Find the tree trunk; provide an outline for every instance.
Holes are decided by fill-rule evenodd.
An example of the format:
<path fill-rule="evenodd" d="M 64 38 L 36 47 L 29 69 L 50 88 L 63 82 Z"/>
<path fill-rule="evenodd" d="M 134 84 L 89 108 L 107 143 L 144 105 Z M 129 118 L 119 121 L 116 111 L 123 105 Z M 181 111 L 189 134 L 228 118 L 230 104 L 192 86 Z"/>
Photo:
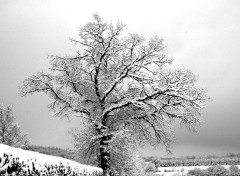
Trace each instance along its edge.
<path fill-rule="evenodd" d="M 109 128 L 107 126 L 107 116 L 103 116 L 102 123 L 102 128 L 100 130 L 100 134 L 103 136 L 100 142 L 100 167 L 102 168 L 103 172 L 103 176 L 111 176 L 110 167 L 110 158 L 109 143 L 110 139 L 111 141 L 112 136 L 108 134 L 109 130 Z"/>
<path fill-rule="evenodd" d="M 108 138 L 107 136 L 104 136 L 100 142 L 100 156 L 101 166 L 100 166 L 103 170 L 103 176 L 110 176 L 110 155 L 108 147 L 108 143 L 107 143 L 109 139 Z"/>

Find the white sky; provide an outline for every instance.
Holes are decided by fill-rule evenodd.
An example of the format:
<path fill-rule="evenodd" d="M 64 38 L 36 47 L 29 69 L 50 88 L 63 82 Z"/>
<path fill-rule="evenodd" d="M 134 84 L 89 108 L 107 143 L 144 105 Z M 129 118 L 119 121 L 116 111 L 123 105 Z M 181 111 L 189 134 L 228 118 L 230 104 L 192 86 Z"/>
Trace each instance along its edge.
<path fill-rule="evenodd" d="M 47 58 L 47 54 L 55 54 L 64 55 L 74 53 L 76 46 L 70 43 L 69 37 L 77 37 L 79 28 L 92 20 L 92 14 L 97 12 L 106 20 L 115 22 L 119 20 L 128 25 L 124 33 L 139 33 L 147 39 L 155 35 L 165 38 L 168 54 L 174 58 L 174 67 L 186 68 L 191 70 L 200 77 L 198 86 L 207 88 L 212 99 L 202 116 L 205 121 L 198 134 L 188 134 L 184 129 L 176 129 L 177 144 L 174 148 L 175 156 L 216 154 L 223 155 L 230 152 L 240 152 L 240 131 L 239 127 L 240 121 L 240 92 L 240 57 L 239 49 L 240 43 L 240 1 L 226 0 L 197 0 L 155 0 L 136 0 L 128 1 L 104 0 L 100 1 L 94 0 L 87 1 L 73 0 L 10 0 L 6 1 L 0 0 L 0 102 L 13 104 L 17 118 L 23 130 L 29 134 L 29 138 L 34 144 L 51 146 L 68 147 L 70 142 L 69 128 L 79 124 L 79 119 L 73 119 L 69 122 L 50 117 L 52 113 L 48 111 L 47 104 L 51 101 L 44 94 L 40 94 L 21 98 L 18 94 L 18 87 L 25 78 L 38 71 L 47 70 L 49 66 Z M 154 151 L 146 148 L 145 153 L 166 156 L 163 147 Z"/>

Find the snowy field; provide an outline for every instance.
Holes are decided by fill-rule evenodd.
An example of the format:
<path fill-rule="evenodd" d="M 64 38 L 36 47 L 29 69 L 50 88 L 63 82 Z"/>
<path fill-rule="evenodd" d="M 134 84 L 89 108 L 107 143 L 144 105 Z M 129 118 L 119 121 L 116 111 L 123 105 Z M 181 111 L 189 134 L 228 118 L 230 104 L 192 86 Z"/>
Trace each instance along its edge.
<path fill-rule="evenodd" d="M 6 159 L 6 155 L 3 154 L 7 154 L 9 157 L 10 163 L 9 161 L 10 164 L 12 160 L 16 160 L 16 158 L 19 158 L 19 163 L 23 163 L 24 162 L 27 166 L 27 168 L 31 170 L 36 169 L 40 171 L 45 170 L 46 170 L 46 165 L 52 165 L 59 166 L 59 165 L 71 168 L 75 173 L 78 173 L 92 175 L 99 175 L 102 173 L 102 169 L 96 167 L 80 164 L 74 161 L 69 160 L 64 158 L 52 156 L 26 150 L 11 147 L 6 145 L 0 144 L 0 171 L 1 171 L 7 168 L 9 166 L 6 164 L 4 164 L 4 156 Z"/>
<path fill-rule="evenodd" d="M 204 169 L 204 170 L 212 166 L 179 166 L 177 167 L 158 167 L 158 172 L 156 172 L 157 174 L 165 176 L 171 176 L 177 173 L 181 175 L 183 174 L 187 174 L 189 170 L 192 170 L 197 168 Z M 228 169 L 230 165 L 222 165 L 227 169 Z M 238 166 L 239 169 L 240 167 L 240 165 L 236 165 Z"/>

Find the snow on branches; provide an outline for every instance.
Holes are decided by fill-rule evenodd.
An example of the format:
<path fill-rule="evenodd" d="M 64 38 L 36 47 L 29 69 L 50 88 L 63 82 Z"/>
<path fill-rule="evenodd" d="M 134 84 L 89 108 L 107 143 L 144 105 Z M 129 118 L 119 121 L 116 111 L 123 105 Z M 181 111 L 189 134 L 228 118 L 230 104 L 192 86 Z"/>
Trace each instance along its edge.
<path fill-rule="evenodd" d="M 21 90 L 22 94 L 25 95 L 37 92 L 43 92 L 49 95 L 53 100 L 49 107 L 56 112 L 54 114 L 61 117 L 74 115 L 82 117 L 86 128 L 92 128 L 95 130 L 90 130 L 92 134 L 96 134 L 97 138 L 82 139 L 87 140 L 92 139 L 93 146 L 97 146 L 99 154 L 93 153 L 99 155 L 100 159 L 98 159 L 99 165 L 105 171 L 109 170 L 110 153 L 111 143 L 117 134 L 122 133 L 124 137 L 135 139 L 135 143 L 149 143 L 153 145 L 163 143 L 169 148 L 173 138 L 172 134 L 171 125 L 173 121 L 177 120 L 184 124 L 189 130 L 196 130 L 195 126 L 201 122 L 199 116 L 207 101 L 206 91 L 195 86 L 197 79 L 195 75 L 188 70 L 174 69 L 169 68 L 173 60 L 166 55 L 163 39 L 156 36 L 151 39 L 147 42 L 143 37 L 138 34 L 131 34 L 127 37 L 120 37 L 125 25 L 119 22 L 115 26 L 111 23 L 107 23 L 98 15 L 94 15 L 94 20 L 81 28 L 79 32 L 79 40 L 71 39 L 72 42 L 79 46 L 79 50 L 74 56 L 51 56 L 51 67 L 49 73 L 40 72 L 24 80 Z"/>

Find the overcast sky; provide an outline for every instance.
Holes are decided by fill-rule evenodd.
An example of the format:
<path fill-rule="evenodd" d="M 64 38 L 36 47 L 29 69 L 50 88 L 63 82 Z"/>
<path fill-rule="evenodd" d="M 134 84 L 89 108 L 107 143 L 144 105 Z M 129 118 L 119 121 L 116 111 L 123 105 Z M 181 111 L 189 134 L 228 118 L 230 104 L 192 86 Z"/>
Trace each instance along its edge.
<path fill-rule="evenodd" d="M 208 95 L 213 99 L 203 112 L 202 117 L 205 122 L 199 129 L 200 133 L 196 134 L 190 134 L 182 128 L 177 126 L 176 131 L 177 144 L 173 146 L 174 156 L 194 155 L 199 156 L 214 155 L 224 155 L 231 152 L 240 153 L 240 68 L 240 1 L 235 0 L 187 0 L 155 0 L 118 0 L 91 0 L 85 1 L 73 0 L 0 0 L 0 102 L 13 105 L 17 119 L 23 131 L 27 133 L 33 144 L 47 146 L 69 147 L 71 138 L 68 132 L 70 128 L 80 125 L 80 119 L 72 118 L 70 122 L 52 117 L 47 107 L 51 100 L 44 94 L 37 94 L 23 98 L 18 95 L 18 88 L 24 79 L 38 71 L 46 71 L 50 66 L 47 57 L 50 54 L 66 55 L 75 53 L 76 47 L 69 41 L 69 37 L 77 38 L 79 28 L 92 20 L 92 14 L 98 12 L 105 20 L 115 22 L 119 20 L 128 25 L 124 33 L 139 33 L 147 39 L 155 35 L 163 37 L 167 46 L 167 51 L 174 59 L 173 66 L 177 68 L 187 68 L 199 76 L 198 86 L 208 88 Z M 147 148 L 144 153 L 150 155 L 166 156 L 165 149 L 161 147 L 155 150 Z"/>

